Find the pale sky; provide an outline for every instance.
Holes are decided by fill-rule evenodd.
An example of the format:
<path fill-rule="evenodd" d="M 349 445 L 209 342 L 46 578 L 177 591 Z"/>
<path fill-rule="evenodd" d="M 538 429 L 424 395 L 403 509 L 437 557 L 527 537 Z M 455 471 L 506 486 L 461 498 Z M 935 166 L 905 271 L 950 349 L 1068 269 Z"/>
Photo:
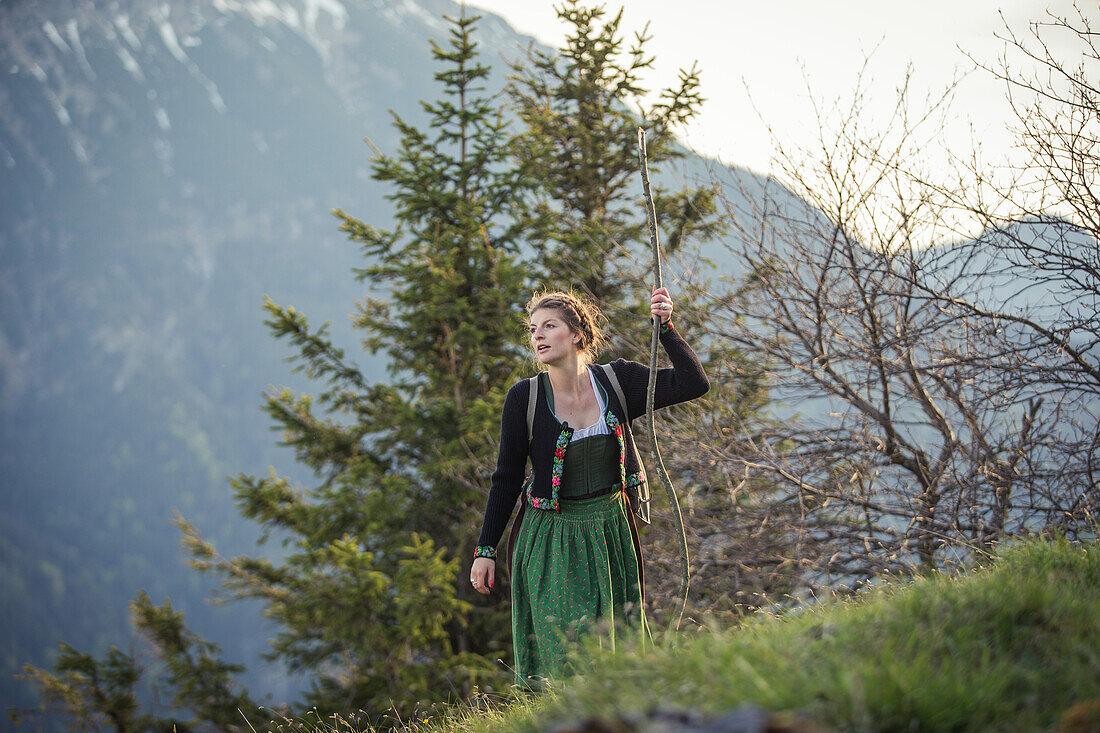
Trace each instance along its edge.
<path fill-rule="evenodd" d="M 993 36 L 1008 24 L 1019 33 L 1026 33 L 1027 21 L 1042 18 L 1046 10 L 1075 17 L 1072 0 L 924 0 L 920 3 L 891 0 L 782 0 L 743 2 L 712 0 L 612 0 L 605 4 L 610 12 L 624 6 L 623 30 L 631 34 L 649 22 L 652 40 L 647 48 L 656 56 L 656 70 L 647 80 L 651 89 L 675 84 L 678 69 L 698 61 L 702 72 L 702 93 L 707 99 L 700 118 L 685 132 L 684 141 L 697 151 L 728 163 L 767 173 L 773 150 L 765 121 L 786 144 L 811 145 L 816 134 L 808 92 L 828 105 L 840 98 L 850 98 L 866 56 L 873 53 L 869 69 L 870 115 L 885 114 L 892 106 L 908 65 L 913 67 L 912 100 L 919 103 L 929 94 L 938 95 L 956 76 L 974 68 L 962 51 L 994 64 L 1004 45 Z M 945 139 L 954 148 L 969 148 L 972 138 L 981 142 L 985 159 L 993 160 L 1008 154 L 1012 143 L 1006 127 L 1011 121 L 1003 85 L 979 69 L 963 79 L 950 110 Z M 469 6 L 491 10 L 507 19 L 516 29 L 556 48 L 567 30 L 555 15 L 553 0 L 469 0 Z M 1097 17 L 1096 0 L 1081 0 L 1091 18 Z"/>

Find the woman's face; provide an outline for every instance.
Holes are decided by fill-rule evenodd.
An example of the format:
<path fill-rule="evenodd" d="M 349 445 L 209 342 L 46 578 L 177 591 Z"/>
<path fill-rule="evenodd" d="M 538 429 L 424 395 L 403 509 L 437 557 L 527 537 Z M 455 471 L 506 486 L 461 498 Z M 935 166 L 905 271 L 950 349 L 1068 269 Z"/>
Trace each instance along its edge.
<path fill-rule="evenodd" d="M 537 360 L 541 363 L 548 364 L 557 362 L 564 358 L 575 356 L 578 350 L 579 334 L 571 331 L 559 312 L 552 308 L 540 308 L 531 313 L 529 323 L 531 345 Z"/>

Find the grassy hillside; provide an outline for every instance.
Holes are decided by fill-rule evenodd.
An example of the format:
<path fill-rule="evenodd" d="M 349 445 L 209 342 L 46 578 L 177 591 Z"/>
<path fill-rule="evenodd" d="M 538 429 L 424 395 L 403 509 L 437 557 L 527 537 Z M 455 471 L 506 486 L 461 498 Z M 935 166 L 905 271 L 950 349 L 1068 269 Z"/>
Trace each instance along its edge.
<path fill-rule="evenodd" d="M 534 701 L 496 704 L 483 700 L 417 727 L 421 731 L 534 731 L 564 721 L 613 722 L 617 717 L 636 718 L 657 707 L 717 714 L 747 703 L 799 715 L 831 730 L 979 731 L 1100 730 L 1100 547 L 1033 541 L 1006 550 L 994 563 L 957 578 L 935 577 L 883 586 L 852 600 L 833 602 L 779 616 L 758 615 L 735 631 L 681 634 L 658 640 L 657 649 L 594 653 L 583 674 Z M 630 726 L 579 728 L 633 730 Z M 314 731 L 328 727 L 305 724 Z"/>

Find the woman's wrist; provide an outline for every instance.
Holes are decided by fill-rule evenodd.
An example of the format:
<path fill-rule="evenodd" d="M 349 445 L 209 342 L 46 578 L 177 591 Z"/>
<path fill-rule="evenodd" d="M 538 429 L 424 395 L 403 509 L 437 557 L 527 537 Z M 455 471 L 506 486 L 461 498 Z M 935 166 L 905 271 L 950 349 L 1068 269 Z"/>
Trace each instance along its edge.
<path fill-rule="evenodd" d="M 474 558 L 487 558 L 495 561 L 496 557 L 496 547 L 485 545 L 479 545 L 475 547 Z"/>

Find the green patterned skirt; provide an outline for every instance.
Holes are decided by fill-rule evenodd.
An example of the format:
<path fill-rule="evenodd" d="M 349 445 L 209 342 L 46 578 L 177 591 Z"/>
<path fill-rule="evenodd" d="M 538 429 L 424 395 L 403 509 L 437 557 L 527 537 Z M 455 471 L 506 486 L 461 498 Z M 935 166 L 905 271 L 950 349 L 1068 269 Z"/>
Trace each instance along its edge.
<path fill-rule="evenodd" d="M 526 508 L 514 546 L 511 582 L 513 639 L 516 683 L 521 686 L 540 686 L 544 680 L 568 675 L 577 641 L 587 634 L 597 632 L 614 648 L 616 633 L 625 628 L 637 628 L 645 633 L 638 565 L 621 492 L 584 500 L 561 499 L 561 513 Z"/>

